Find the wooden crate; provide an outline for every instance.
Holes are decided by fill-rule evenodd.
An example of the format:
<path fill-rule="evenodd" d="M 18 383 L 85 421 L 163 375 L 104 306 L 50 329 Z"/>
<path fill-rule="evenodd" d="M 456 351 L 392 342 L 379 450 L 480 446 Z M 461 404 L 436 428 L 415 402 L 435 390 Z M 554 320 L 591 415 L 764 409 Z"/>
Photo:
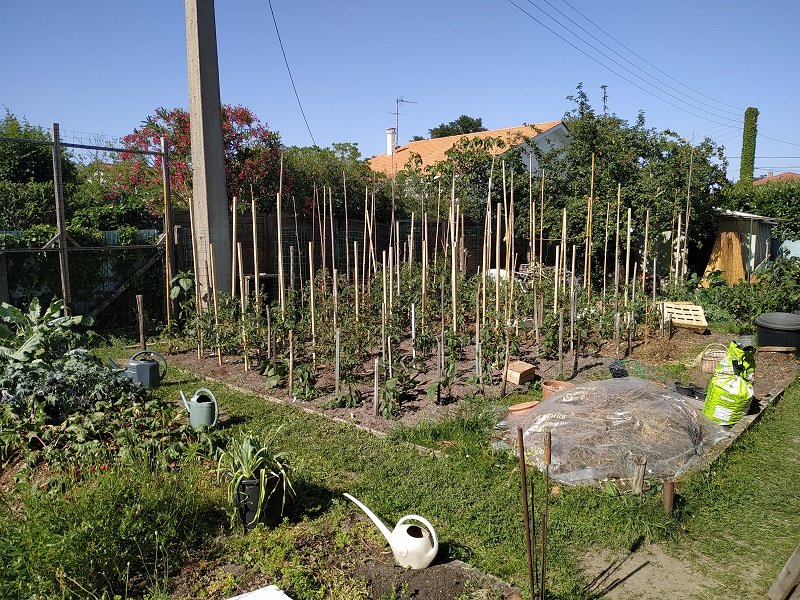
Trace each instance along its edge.
<path fill-rule="evenodd" d="M 505 378 L 508 382 L 519 385 L 524 384 L 532 380 L 535 376 L 535 366 L 529 363 L 522 361 L 512 361 L 509 365 Z"/>
<path fill-rule="evenodd" d="M 703 308 L 690 302 L 662 302 L 660 307 L 662 318 L 664 322 L 671 321 L 674 326 L 679 327 L 692 329 L 700 331 L 705 331 L 708 327 Z"/>

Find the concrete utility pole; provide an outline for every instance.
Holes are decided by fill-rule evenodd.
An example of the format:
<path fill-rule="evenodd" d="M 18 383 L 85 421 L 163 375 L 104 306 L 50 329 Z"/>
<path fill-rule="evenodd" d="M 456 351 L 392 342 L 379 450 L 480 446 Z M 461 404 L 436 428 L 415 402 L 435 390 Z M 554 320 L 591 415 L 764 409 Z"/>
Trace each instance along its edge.
<path fill-rule="evenodd" d="M 230 294 L 231 270 L 231 238 L 224 164 L 214 2 L 213 0 L 185 0 L 185 10 L 192 152 L 192 205 L 196 232 L 194 238 L 199 272 L 196 276 L 201 294 L 208 302 L 209 296 L 207 270 L 202 265 L 212 263 L 208 243 L 214 243 L 216 262 L 213 270 L 216 290 Z"/>

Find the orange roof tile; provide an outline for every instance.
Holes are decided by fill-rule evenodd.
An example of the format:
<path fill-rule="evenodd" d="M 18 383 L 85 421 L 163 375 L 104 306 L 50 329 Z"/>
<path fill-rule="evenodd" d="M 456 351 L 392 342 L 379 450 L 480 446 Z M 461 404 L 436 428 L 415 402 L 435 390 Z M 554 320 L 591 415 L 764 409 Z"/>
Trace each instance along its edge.
<path fill-rule="evenodd" d="M 384 154 L 376 156 L 369 160 L 372 170 L 390 175 L 403 169 L 413 152 L 421 156 L 423 169 L 436 163 L 447 159 L 446 152 L 452 148 L 462 137 L 467 139 L 498 137 L 504 140 L 508 146 L 494 150 L 497 155 L 506 151 L 508 147 L 518 145 L 524 142 L 526 138 L 532 138 L 561 124 L 561 120 L 553 121 L 485 131 L 467 134 L 443 137 L 410 142 L 405 145 L 398 147 L 393 155 Z"/>
<path fill-rule="evenodd" d="M 778 183 L 784 183 L 789 181 L 793 181 L 800 180 L 800 173 L 789 172 L 785 172 L 777 175 L 767 177 L 753 181 L 753 185 L 760 185 Z"/>

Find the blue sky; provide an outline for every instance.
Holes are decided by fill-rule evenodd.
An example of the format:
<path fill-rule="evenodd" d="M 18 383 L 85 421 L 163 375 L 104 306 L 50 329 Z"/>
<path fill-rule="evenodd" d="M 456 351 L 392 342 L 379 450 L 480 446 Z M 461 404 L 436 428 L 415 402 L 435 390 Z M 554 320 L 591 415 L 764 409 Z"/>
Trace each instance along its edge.
<path fill-rule="evenodd" d="M 464 114 L 480 117 L 489 129 L 560 118 L 572 105 L 566 98 L 581 81 L 597 109 L 601 106 L 601 85 L 608 85 L 609 109 L 632 122 L 641 108 L 650 127 L 674 130 L 688 139 L 708 135 L 726 146 L 732 179 L 738 178 L 742 113 L 748 105 L 760 109 L 756 174 L 800 169 L 800 120 L 797 116 L 800 3 L 705 0 L 660 2 L 556 0 L 407 0 L 403 2 L 365 1 L 271 0 L 288 60 L 316 144 L 356 142 L 365 157 L 385 152 L 385 128 L 395 124 L 395 101 L 399 96 L 417 103 L 401 105 L 399 142 Z M 130 2 L 29 0 L 5 3 L 1 51 L 0 104 L 37 125 L 58 121 L 62 130 L 119 136 L 129 132 L 157 107 L 188 106 L 183 1 L 145 0 Z M 216 0 L 221 100 L 249 107 L 290 145 L 312 144 L 291 86 L 267 0 Z M 545 28 L 542 23 L 584 51 L 586 55 Z"/>

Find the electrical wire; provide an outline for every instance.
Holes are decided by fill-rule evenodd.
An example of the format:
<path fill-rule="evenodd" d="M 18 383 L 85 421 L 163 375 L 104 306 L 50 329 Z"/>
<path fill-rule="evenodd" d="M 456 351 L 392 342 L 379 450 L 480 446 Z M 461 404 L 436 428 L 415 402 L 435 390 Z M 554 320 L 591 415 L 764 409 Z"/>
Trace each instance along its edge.
<path fill-rule="evenodd" d="M 724 105 L 737 110 L 743 112 L 744 108 L 727 103 L 709 96 L 684 83 L 673 77 L 643 57 L 621 42 L 587 17 L 566 0 L 561 0 L 584 19 L 616 43 L 634 56 L 671 80 L 703 97 L 713 101 L 718 104 Z"/>
<path fill-rule="evenodd" d="M 270 10 L 274 24 L 277 36 L 282 53 L 293 90 L 302 116 L 312 141 L 315 146 L 317 145 L 307 119 L 298 93 L 292 74 L 280 34 L 277 22 L 271 0 L 268 0 Z"/>
<path fill-rule="evenodd" d="M 582 31 L 618 57 L 642 73 L 662 86 L 670 89 L 679 94 L 711 109 L 723 113 L 739 116 L 742 112 L 717 107 L 704 101 L 695 99 L 668 83 L 649 73 L 612 48 L 554 5 L 548 0 L 542 0 L 549 6 L 559 14 Z M 549 17 L 554 21 L 559 22 L 531 0 L 527 1 Z M 699 110 L 706 110 L 696 105 L 690 104 L 688 100 L 682 100 L 670 94 L 673 97 L 690 105 Z M 577 37 L 580 37 L 562 23 L 558 23 Z M 730 118 L 723 115 L 714 115 L 720 118 Z M 639 75 L 629 71 L 633 75 L 643 80 Z M 659 90 L 663 93 L 669 93 L 664 90 Z"/>
<path fill-rule="evenodd" d="M 643 87 L 615 70 L 580 48 L 538 19 L 519 5 L 513 0 L 506 0 L 523 13 L 566 43 L 583 54 L 588 58 L 599 65 L 642 91 L 675 108 L 682 112 L 696 117 L 705 121 L 719 125 L 728 125 L 733 121 L 731 120 L 725 123 L 703 116 L 681 107 Z"/>

